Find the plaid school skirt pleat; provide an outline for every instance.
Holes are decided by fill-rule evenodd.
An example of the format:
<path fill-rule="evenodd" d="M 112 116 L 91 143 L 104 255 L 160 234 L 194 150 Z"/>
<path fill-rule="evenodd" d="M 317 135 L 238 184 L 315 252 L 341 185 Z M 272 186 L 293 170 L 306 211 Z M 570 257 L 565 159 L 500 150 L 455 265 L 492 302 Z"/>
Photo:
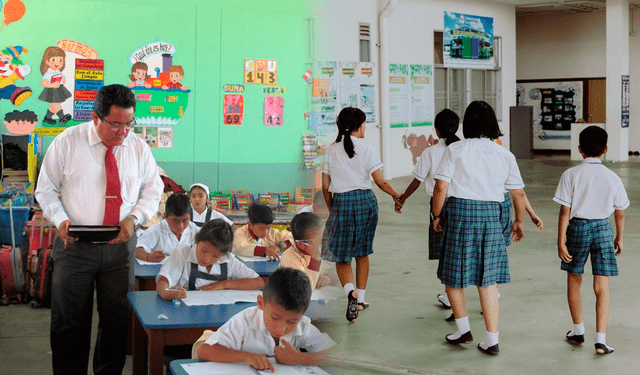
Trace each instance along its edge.
<path fill-rule="evenodd" d="M 505 191 L 504 195 L 505 199 L 501 204 L 501 213 L 500 220 L 503 226 L 503 232 L 505 243 L 507 247 L 511 245 L 511 236 L 510 231 L 512 227 L 511 210 L 511 202 L 509 193 Z"/>
<path fill-rule="evenodd" d="M 508 258 L 503 232 L 503 224 L 501 220 L 501 202 L 477 201 L 450 197 L 445 204 L 447 218 L 445 222 L 442 243 L 442 251 L 437 274 L 442 283 L 455 288 L 464 288 L 470 285 L 486 287 L 498 283 L 506 283 L 510 281 Z"/>
<path fill-rule="evenodd" d="M 378 220 L 378 207 L 377 200 L 371 189 L 366 190 L 355 190 L 344 193 L 333 194 L 331 211 L 326 223 L 323 236 L 322 253 L 322 259 L 333 262 L 350 262 L 353 257 L 367 256 L 373 253 L 373 241 Z"/>
<path fill-rule="evenodd" d="M 438 233 L 433 228 L 433 223 L 431 219 L 429 219 L 429 228 L 428 259 L 431 260 L 439 260 L 441 252 L 442 232 Z M 443 208 L 441 215 L 445 221 L 445 212 Z M 432 198 L 430 201 L 430 212 L 433 212 L 432 207 Z M 446 206 L 446 200 L 445 203 Z"/>

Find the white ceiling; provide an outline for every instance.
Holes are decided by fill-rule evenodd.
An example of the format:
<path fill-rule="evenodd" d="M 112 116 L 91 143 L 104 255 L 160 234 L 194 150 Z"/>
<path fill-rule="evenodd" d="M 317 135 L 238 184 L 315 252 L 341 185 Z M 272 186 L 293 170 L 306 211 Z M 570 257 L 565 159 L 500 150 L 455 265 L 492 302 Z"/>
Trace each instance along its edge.
<path fill-rule="evenodd" d="M 606 8 L 606 0 L 495 0 L 493 1 L 504 3 L 511 4 L 516 6 L 516 13 L 519 15 L 536 14 L 554 12 L 587 13 L 603 10 Z M 634 9 L 640 7 L 640 0 L 629 0 L 630 8 Z"/>

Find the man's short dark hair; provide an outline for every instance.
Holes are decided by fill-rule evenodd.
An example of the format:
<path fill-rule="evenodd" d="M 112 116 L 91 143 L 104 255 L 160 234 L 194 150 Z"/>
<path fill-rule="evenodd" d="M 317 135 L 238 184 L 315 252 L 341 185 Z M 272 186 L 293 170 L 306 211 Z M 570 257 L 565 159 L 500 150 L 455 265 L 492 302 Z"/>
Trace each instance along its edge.
<path fill-rule="evenodd" d="M 308 236 L 308 232 L 321 227 L 321 219 L 317 214 L 309 212 L 303 212 L 295 215 L 290 224 L 291 230 L 294 240 L 298 241 L 303 240 L 309 240 Z"/>
<path fill-rule="evenodd" d="M 233 232 L 231 226 L 225 221 L 221 219 L 213 219 L 204 224 L 200 231 L 196 236 L 196 242 L 207 241 L 219 249 L 222 254 L 230 252 L 233 246 Z"/>
<path fill-rule="evenodd" d="M 167 199 L 165 208 L 165 212 L 167 216 L 182 216 L 190 213 L 191 206 L 189 197 L 185 194 L 179 193 L 172 193 Z"/>
<path fill-rule="evenodd" d="M 248 211 L 248 218 L 250 223 L 255 225 L 256 224 L 264 224 L 269 225 L 273 223 L 273 213 L 270 207 L 262 204 L 254 203 L 249 206 Z"/>
<path fill-rule="evenodd" d="M 463 134 L 465 138 L 480 138 L 485 137 L 494 140 L 504 135 L 500 130 L 498 122 L 493 108 L 487 103 L 483 101 L 474 101 L 466 108 L 463 120 Z"/>
<path fill-rule="evenodd" d="M 579 145 L 581 148 L 583 153 L 588 157 L 598 157 L 602 155 L 607 147 L 608 135 L 605 129 L 594 125 L 592 125 L 584 129 L 579 135 Z"/>
<path fill-rule="evenodd" d="M 135 112 L 136 102 L 135 95 L 128 87 L 118 84 L 111 84 L 113 85 L 103 86 L 98 92 L 95 100 L 94 111 L 99 118 L 103 119 L 109 115 L 111 107 L 114 106 L 122 108 L 133 108 Z"/>
<path fill-rule="evenodd" d="M 307 309 L 309 305 L 312 291 L 310 281 L 306 274 L 301 271 L 290 268 L 279 268 L 271 274 L 267 280 L 263 292 L 263 297 L 265 302 L 277 304 L 286 310 L 304 313 Z"/>

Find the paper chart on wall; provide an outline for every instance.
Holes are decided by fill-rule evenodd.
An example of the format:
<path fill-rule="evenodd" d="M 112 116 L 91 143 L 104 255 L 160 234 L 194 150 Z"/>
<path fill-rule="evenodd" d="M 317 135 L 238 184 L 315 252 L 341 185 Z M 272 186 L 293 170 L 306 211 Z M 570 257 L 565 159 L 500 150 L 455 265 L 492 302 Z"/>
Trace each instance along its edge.
<path fill-rule="evenodd" d="M 158 148 L 172 148 L 173 140 L 173 128 L 169 127 L 158 127 Z"/>
<path fill-rule="evenodd" d="M 375 111 L 375 87 L 376 83 L 375 70 L 375 63 L 369 62 L 362 62 L 358 64 L 358 72 L 357 76 L 359 84 L 358 107 L 366 113 L 366 123 L 368 124 L 376 122 Z"/>
<path fill-rule="evenodd" d="M 433 78 L 433 70 L 431 65 L 410 65 L 411 75 L 411 126 L 413 127 L 433 125 L 434 111 Z"/>
<path fill-rule="evenodd" d="M 400 128 L 409 126 L 409 110 L 410 106 L 409 85 L 409 68 L 408 64 L 389 64 L 389 90 L 390 112 L 390 128 Z"/>
<path fill-rule="evenodd" d="M 357 107 L 358 103 L 358 79 L 356 75 L 356 67 L 357 63 L 351 63 L 341 62 L 339 65 L 339 70 L 340 74 L 339 79 L 339 86 L 340 108 L 351 107 Z"/>
<path fill-rule="evenodd" d="M 317 66 L 317 77 L 312 80 L 312 95 L 309 116 L 309 129 L 313 130 L 324 131 L 329 130 L 334 128 L 337 111 L 337 62 L 333 61 L 318 61 Z"/>

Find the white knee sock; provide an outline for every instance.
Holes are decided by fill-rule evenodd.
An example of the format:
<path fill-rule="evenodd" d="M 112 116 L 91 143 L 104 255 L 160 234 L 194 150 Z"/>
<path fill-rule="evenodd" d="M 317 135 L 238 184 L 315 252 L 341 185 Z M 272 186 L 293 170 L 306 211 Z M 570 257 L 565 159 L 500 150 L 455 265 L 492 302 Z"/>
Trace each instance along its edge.
<path fill-rule="evenodd" d="M 498 344 L 498 340 L 499 332 L 495 332 L 495 333 L 487 331 L 486 332 L 485 338 L 484 342 L 481 342 L 480 345 L 481 348 L 486 349 L 497 344 Z"/>
<path fill-rule="evenodd" d="M 585 331 L 584 324 L 582 321 L 582 323 L 576 324 L 574 324 L 574 330 L 567 335 L 570 337 L 576 335 L 584 335 Z"/>
<path fill-rule="evenodd" d="M 446 336 L 450 339 L 455 340 L 459 338 L 464 334 L 470 331 L 470 326 L 468 316 L 465 316 L 465 317 L 458 319 L 455 320 L 457 327 L 457 332 L 453 334 Z"/>
<path fill-rule="evenodd" d="M 357 289 L 358 296 L 357 297 L 357 302 L 360 303 L 364 303 L 365 301 L 365 295 L 366 289 Z"/>
<path fill-rule="evenodd" d="M 343 286 L 344 291 L 348 298 L 350 292 L 354 290 L 355 289 L 353 284 L 352 283 L 348 283 Z"/>

